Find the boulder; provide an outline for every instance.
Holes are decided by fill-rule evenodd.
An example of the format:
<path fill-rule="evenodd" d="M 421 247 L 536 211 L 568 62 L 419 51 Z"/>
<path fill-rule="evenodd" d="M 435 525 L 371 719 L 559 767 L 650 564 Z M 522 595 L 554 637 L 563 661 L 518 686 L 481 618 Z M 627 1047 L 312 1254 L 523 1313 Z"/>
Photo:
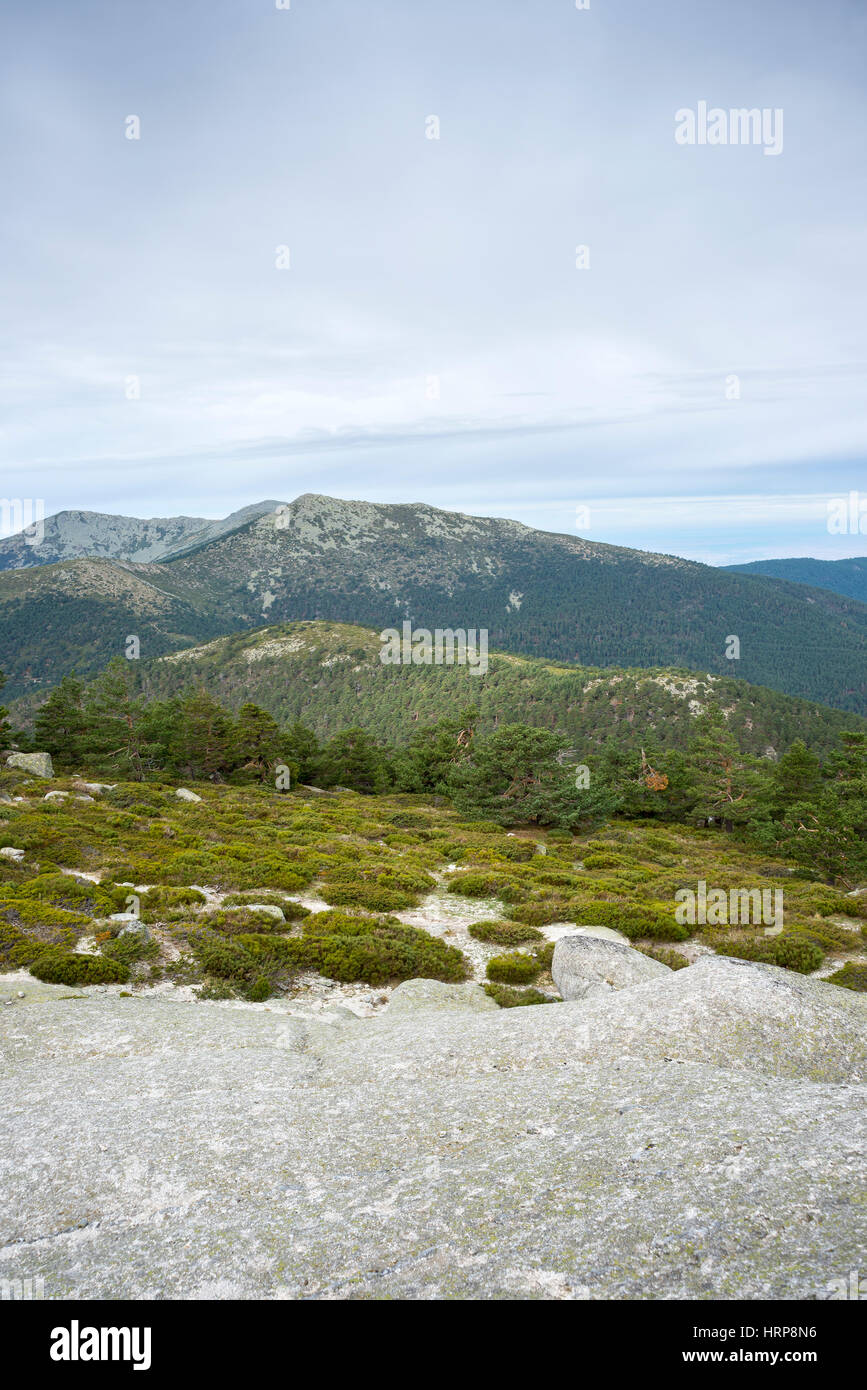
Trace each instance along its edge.
<path fill-rule="evenodd" d="M 52 759 L 50 754 L 46 752 L 34 752 L 30 753 L 14 752 L 7 757 L 7 766 L 18 768 L 39 777 L 48 779 L 53 778 L 54 774 Z"/>
<path fill-rule="evenodd" d="M 202 798 L 197 794 L 184 787 L 177 789 L 175 794 L 178 799 L 187 802 L 201 802 Z"/>
<path fill-rule="evenodd" d="M 6 846 L 0 849 L 0 856 L 15 861 L 19 861 L 24 858 L 25 852 L 23 849 Z"/>
<path fill-rule="evenodd" d="M 55 789 L 45 794 L 42 800 L 49 801 L 63 801 L 69 798 L 69 793 L 63 790 Z"/>
<path fill-rule="evenodd" d="M 494 1000 L 487 995 L 481 986 L 470 982 L 453 984 L 422 978 L 403 981 L 393 992 L 385 1012 L 390 1016 L 414 1013 L 420 1010 L 491 1012 L 499 1012 L 499 1007 Z"/>
<path fill-rule="evenodd" d="M 564 1000 L 584 999 L 629 988 L 672 973 L 669 967 L 618 941 L 599 936 L 588 931 L 561 937 L 555 945 L 551 973 L 556 987 Z"/>
<path fill-rule="evenodd" d="M 120 929 L 117 934 L 119 938 L 128 935 L 137 935 L 144 941 L 149 941 L 151 938 L 151 932 L 145 923 L 137 918 L 125 923 Z"/>
<path fill-rule="evenodd" d="M 863 1184 L 867 1123 L 867 1070 L 867 999 L 851 991 L 767 966 L 708 955 L 689 968 L 589 1000 L 529 1008 L 393 1007 L 398 996 L 473 997 L 468 987 L 408 981 L 375 1019 L 337 1022 L 215 1002 L 205 1007 L 154 994 L 124 999 L 111 987 L 78 992 L 30 981 L 20 1008 L 0 1010 L 0 1190 L 0 1237 L 4 1279 L 41 1276 L 52 1299 L 545 1300 L 821 1300 L 863 1262 L 867 1223 Z"/>

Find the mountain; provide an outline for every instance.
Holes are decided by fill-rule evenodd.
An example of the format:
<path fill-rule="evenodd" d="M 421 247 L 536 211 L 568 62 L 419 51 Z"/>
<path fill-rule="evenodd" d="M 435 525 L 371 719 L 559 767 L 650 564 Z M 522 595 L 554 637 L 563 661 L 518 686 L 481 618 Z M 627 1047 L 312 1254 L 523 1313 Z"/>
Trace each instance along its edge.
<path fill-rule="evenodd" d="M 426 628 L 488 628 L 490 647 L 534 657 L 600 667 L 683 667 L 724 678 L 731 676 L 855 712 L 867 712 L 867 606 L 829 591 L 754 575 L 731 573 L 698 563 L 531 529 L 514 521 L 466 516 L 418 504 L 380 505 L 305 494 L 290 504 L 262 503 L 246 518 L 203 527 L 184 538 L 157 563 L 82 559 L 0 575 L 0 667 L 10 676 L 6 699 L 35 692 L 74 667 L 85 676 L 123 649 L 127 634 L 138 634 L 144 658 L 242 629 L 302 619 L 391 627 L 406 619 Z M 726 643 L 733 634 L 740 640 L 740 660 L 726 659 Z"/>
<path fill-rule="evenodd" d="M 722 567 L 729 572 L 759 575 L 805 584 L 826 590 L 867 603 L 867 557 L 842 559 L 831 561 L 803 557 L 795 558 L 763 560 L 737 565 Z"/>
<path fill-rule="evenodd" d="M 0 571 L 49 565 L 77 558 L 108 558 L 144 563 L 155 562 L 181 546 L 185 540 L 192 538 L 194 543 L 213 539 L 267 511 L 273 512 L 279 503 L 269 501 L 246 507 L 217 522 L 198 517 L 182 517 L 142 519 L 85 511 L 67 510 L 46 518 L 42 524 L 42 537 L 37 544 L 31 544 L 23 531 L 0 540 Z"/>
<path fill-rule="evenodd" d="M 720 704 L 743 750 L 759 755 L 780 754 L 799 736 L 822 754 L 830 750 L 842 728 L 867 728 L 862 719 L 727 677 L 697 676 L 681 669 L 621 670 L 565 666 L 498 652 L 489 652 L 487 673 L 472 674 L 467 666 L 384 665 L 380 659 L 381 643 L 378 631 L 351 625 L 307 621 L 268 627 L 222 637 L 209 643 L 135 664 L 139 689 L 150 698 L 167 698 L 199 686 L 236 711 L 245 700 L 254 700 L 285 725 L 300 719 L 323 739 L 347 727 L 362 726 L 387 743 L 403 743 L 416 728 L 451 715 L 467 704 L 478 704 L 482 729 L 510 722 L 522 722 L 567 733 L 579 750 L 589 751 L 614 733 L 625 748 L 651 742 L 663 748 L 685 747 L 695 718 L 710 700 Z"/>

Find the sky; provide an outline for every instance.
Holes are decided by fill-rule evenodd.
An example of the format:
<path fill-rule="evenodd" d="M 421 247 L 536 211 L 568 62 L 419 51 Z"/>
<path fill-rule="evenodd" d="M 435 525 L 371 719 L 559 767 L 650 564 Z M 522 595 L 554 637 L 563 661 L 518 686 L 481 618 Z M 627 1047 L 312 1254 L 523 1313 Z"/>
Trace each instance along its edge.
<path fill-rule="evenodd" d="M 724 6 L 693 0 L 463 0 L 290 0 L 75 0 L 4 0 L 0 52 L 0 181 L 0 485 L 6 497 L 136 516 L 220 516 L 254 501 L 313 492 L 515 518 L 535 527 L 718 563 L 785 555 L 867 555 L 867 292 L 864 287 L 867 9 L 862 0 L 729 0 Z M 766 111 L 768 124 L 751 143 L 734 143 L 730 110 Z M 841 535 L 828 529 L 828 504 L 856 492 L 855 519 Z M 714 140 L 699 141 L 700 102 L 713 112 Z M 696 143 L 682 143 L 688 121 L 695 114 Z"/>

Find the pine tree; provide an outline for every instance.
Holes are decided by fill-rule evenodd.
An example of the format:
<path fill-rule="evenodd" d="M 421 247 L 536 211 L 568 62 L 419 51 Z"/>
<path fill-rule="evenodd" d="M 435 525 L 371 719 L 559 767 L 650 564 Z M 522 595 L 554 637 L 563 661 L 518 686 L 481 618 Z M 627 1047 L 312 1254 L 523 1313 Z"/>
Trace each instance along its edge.
<path fill-rule="evenodd" d="M 474 745 L 471 758 L 453 770 L 450 780 L 455 805 L 461 814 L 492 819 L 503 825 L 531 823 L 569 828 L 592 824 L 612 813 L 616 801 L 607 788 L 598 781 L 585 788 L 577 788 L 574 767 L 559 761 L 567 741 L 559 734 L 519 724 L 504 726 Z"/>
<path fill-rule="evenodd" d="M 821 797 L 823 789 L 823 779 L 821 763 L 817 755 L 808 749 L 803 741 L 798 738 L 772 768 L 766 797 L 773 815 L 779 815 L 795 803 L 811 802 Z"/>
<path fill-rule="evenodd" d="M 337 734 L 326 744 L 321 757 L 321 776 L 325 785 L 342 785 L 360 792 L 371 794 L 384 792 L 392 780 L 386 749 L 382 747 L 363 729 L 353 728 Z"/>
<path fill-rule="evenodd" d="M 867 737 L 864 733 L 846 731 L 841 736 L 841 745 L 829 761 L 824 789 L 811 799 L 793 803 L 787 810 L 777 832 L 782 850 L 810 870 L 818 873 L 830 883 L 840 883 L 849 888 L 855 887 L 867 872 Z"/>
<path fill-rule="evenodd" d="M 85 725 L 84 738 L 84 756 L 92 763 L 110 768 L 113 772 L 137 781 L 143 778 L 146 763 L 160 751 L 158 747 L 146 743 L 142 727 L 144 715 L 143 702 L 132 695 L 133 682 L 126 660 L 116 656 L 88 688 L 84 708 Z"/>
<path fill-rule="evenodd" d="M 293 782 L 307 784 L 315 780 L 319 773 L 321 751 L 319 742 L 314 731 L 298 721 L 294 721 L 281 735 L 281 753 L 283 758 L 293 771 Z"/>
<path fill-rule="evenodd" d="M 86 720 L 83 705 L 83 686 L 73 673 L 64 677 L 37 711 L 34 720 L 34 742 L 36 747 L 48 751 L 61 766 L 74 767 L 81 761 L 85 748 Z"/>
<path fill-rule="evenodd" d="M 751 759 L 742 754 L 736 739 L 727 725 L 721 710 L 712 706 L 697 719 L 687 756 L 687 784 L 694 815 L 704 822 L 714 821 L 730 831 L 735 824 L 744 824 L 755 811 L 758 796 L 767 776 L 767 769 L 761 767 L 757 759 Z"/>
<path fill-rule="evenodd" d="M 179 762 L 188 775 L 201 778 L 221 778 L 229 773 L 232 765 L 232 754 L 235 735 L 232 717 L 202 688 L 189 693 L 181 700 L 179 713 L 181 722 L 176 746 Z"/>
<path fill-rule="evenodd" d="M 233 760 L 245 770 L 255 773 L 263 780 L 268 780 L 272 766 L 280 759 L 283 737 L 277 723 L 269 713 L 252 702 L 245 702 L 241 707 L 236 718 L 234 732 Z"/>

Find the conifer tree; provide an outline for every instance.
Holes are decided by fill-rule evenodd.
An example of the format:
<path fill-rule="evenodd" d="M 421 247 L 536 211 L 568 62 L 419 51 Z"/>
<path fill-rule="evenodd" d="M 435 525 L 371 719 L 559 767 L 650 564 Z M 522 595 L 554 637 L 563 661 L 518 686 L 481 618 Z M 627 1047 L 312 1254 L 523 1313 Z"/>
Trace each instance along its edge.
<path fill-rule="evenodd" d="M 73 673 L 64 677 L 37 711 L 34 720 L 34 742 L 36 747 L 48 751 L 61 766 L 74 767 L 80 762 L 84 754 L 86 743 L 86 721 L 83 704 L 83 686 Z"/>

